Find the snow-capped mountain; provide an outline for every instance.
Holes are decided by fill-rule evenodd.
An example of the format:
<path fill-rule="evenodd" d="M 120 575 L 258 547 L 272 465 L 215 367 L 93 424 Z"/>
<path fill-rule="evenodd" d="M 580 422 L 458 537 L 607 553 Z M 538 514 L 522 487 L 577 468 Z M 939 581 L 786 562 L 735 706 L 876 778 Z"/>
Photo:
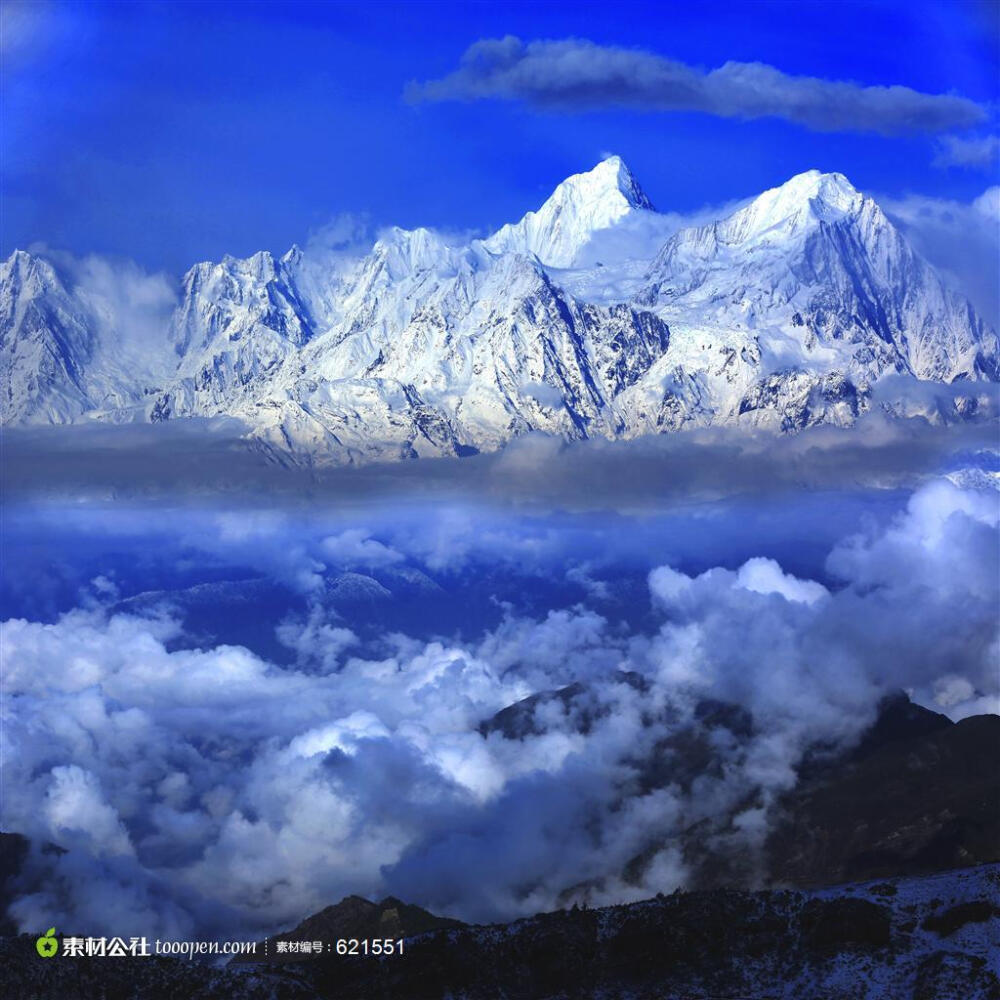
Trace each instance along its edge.
<path fill-rule="evenodd" d="M 91 406 L 85 374 L 95 350 L 95 335 L 81 306 L 67 291 L 48 262 L 21 251 L 15 251 L 0 267 L 0 321 L 2 332 L 2 349 L 0 365 L 3 381 L 3 400 L 6 419 L 17 421 L 64 422 L 72 420 Z"/>
<path fill-rule="evenodd" d="M 178 303 L 158 336 L 138 350 L 125 323 L 105 315 L 43 258 L 16 251 L 0 271 L 0 349 L 5 423 L 62 423 L 85 419 L 162 421 L 190 416 L 234 415 L 262 446 L 306 459 L 342 461 L 469 453 L 495 449 L 530 429 L 570 437 L 624 437 L 716 422 L 791 430 L 819 422 L 848 423 L 870 404 L 871 387 L 887 373 L 946 382 L 999 380 L 1000 356 L 995 332 L 917 255 L 873 200 L 854 189 L 843 175 L 807 172 L 762 195 L 724 219 L 671 234 L 624 163 L 612 156 L 590 171 L 565 180 L 539 210 L 485 238 L 457 246 L 430 230 L 387 230 L 368 252 L 331 258 L 294 248 L 278 260 L 269 253 L 195 265 L 182 279 Z M 663 236 L 651 251 L 650 232 Z"/>
<path fill-rule="evenodd" d="M 180 304 L 172 317 L 167 335 L 179 361 L 169 389 L 158 397 L 150 416 L 156 420 L 202 411 L 225 412 L 242 404 L 249 384 L 263 384 L 291 354 L 304 345 L 313 334 L 313 318 L 296 288 L 295 273 L 296 256 L 292 253 L 277 261 L 266 251 L 244 260 L 227 257 L 219 264 L 200 263 L 184 276 Z"/>
<path fill-rule="evenodd" d="M 873 200 L 857 192 L 842 175 L 809 171 L 766 193 L 724 220 L 675 234 L 656 256 L 638 300 L 654 308 L 674 329 L 677 356 L 686 351 L 685 368 L 697 368 L 706 350 L 721 352 L 726 381 L 742 388 L 741 414 L 767 400 L 767 393 L 745 393 L 755 387 L 765 388 L 759 373 L 835 372 L 850 378 L 855 386 L 870 385 L 888 371 L 947 383 L 959 378 L 998 378 L 996 338 L 963 298 L 948 289 L 927 263 L 915 253 Z"/>
<path fill-rule="evenodd" d="M 92 415 L 121 421 L 146 405 L 157 387 L 175 378 L 177 357 L 170 351 L 162 324 L 151 330 L 150 323 L 171 293 L 155 281 L 136 284 L 130 279 L 123 288 L 109 288 L 88 271 L 89 281 L 73 281 L 48 259 L 17 250 L 0 267 L 0 397 L 4 423 L 69 423 Z"/>
<path fill-rule="evenodd" d="M 531 253 L 550 267 L 563 268 L 572 267 L 595 233 L 619 223 L 627 216 L 641 210 L 653 211 L 653 206 L 620 157 L 612 156 L 599 163 L 592 171 L 574 175 L 560 184 L 538 212 L 529 212 L 518 223 L 505 225 L 485 242 L 486 248 L 494 253 Z"/>

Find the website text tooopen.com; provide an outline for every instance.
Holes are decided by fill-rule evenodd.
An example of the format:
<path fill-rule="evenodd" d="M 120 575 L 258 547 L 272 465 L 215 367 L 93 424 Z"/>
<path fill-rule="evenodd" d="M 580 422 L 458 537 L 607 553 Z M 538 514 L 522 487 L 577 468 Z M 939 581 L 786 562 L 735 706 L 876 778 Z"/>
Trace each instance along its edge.
<path fill-rule="evenodd" d="M 180 957 L 193 957 L 207 955 L 251 955 L 256 953 L 257 943 L 241 941 L 232 942 L 204 941 L 163 941 L 156 939 L 155 944 L 155 954 L 159 954 Z"/>

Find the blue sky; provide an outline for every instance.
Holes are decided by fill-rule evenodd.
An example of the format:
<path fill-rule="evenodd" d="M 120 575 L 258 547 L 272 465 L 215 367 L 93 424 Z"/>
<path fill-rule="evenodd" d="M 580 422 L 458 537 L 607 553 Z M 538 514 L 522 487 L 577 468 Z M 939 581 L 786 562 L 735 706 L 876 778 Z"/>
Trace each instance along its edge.
<path fill-rule="evenodd" d="M 926 94 L 957 94 L 983 107 L 984 120 L 955 134 L 980 141 L 994 132 L 1000 68 L 997 3 L 446 4 L 12 4 L 5 5 L 3 26 L 2 253 L 39 242 L 79 254 L 93 252 L 137 258 L 146 267 L 181 271 L 197 260 L 288 248 L 341 212 L 366 213 L 374 224 L 429 225 L 461 230 L 491 228 L 537 206 L 562 177 L 593 165 L 605 151 L 622 154 L 659 208 L 682 212 L 754 193 L 805 169 L 841 170 L 860 188 L 897 196 L 913 193 L 968 202 L 997 180 L 996 157 L 974 166 L 936 165 L 947 129 L 895 136 L 853 131 L 820 131 L 774 116 L 749 120 L 702 112 L 627 109 L 541 110 L 519 99 L 406 101 L 407 83 L 446 78 L 473 42 L 513 34 L 524 40 L 585 39 L 604 47 L 639 49 L 707 71 L 731 61 L 764 63 L 788 75 L 908 87 Z"/>

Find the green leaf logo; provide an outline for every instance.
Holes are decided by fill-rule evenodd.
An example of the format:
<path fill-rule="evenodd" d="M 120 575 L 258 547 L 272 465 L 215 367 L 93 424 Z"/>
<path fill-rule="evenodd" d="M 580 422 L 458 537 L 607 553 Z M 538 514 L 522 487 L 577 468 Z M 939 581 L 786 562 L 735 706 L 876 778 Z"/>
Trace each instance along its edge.
<path fill-rule="evenodd" d="M 55 928 L 52 927 L 42 936 L 36 940 L 36 949 L 39 955 L 44 958 L 49 958 L 54 956 L 58 949 L 58 942 L 55 936 Z"/>

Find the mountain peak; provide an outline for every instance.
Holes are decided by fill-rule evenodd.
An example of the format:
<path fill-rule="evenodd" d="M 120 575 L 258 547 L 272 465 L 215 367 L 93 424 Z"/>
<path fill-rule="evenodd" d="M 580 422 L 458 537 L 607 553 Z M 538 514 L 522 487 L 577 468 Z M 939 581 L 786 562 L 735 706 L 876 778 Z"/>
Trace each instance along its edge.
<path fill-rule="evenodd" d="M 373 248 L 373 259 L 387 263 L 391 277 L 397 279 L 417 271 L 432 269 L 446 264 L 450 259 L 451 252 L 441 236 L 431 229 L 420 227 L 409 230 L 393 225 L 381 233 Z"/>
<path fill-rule="evenodd" d="M 795 430 L 817 423 L 847 424 L 878 403 L 870 389 L 883 375 L 898 373 L 941 382 L 999 380 L 997 336 L 912 248 L 875 203 L 839 174 L 806 170 L 725 217 L 674 232 L 675 218 L 656 214 L 621 158 L 613 156 L 563 181 L 539 209 L 485 241 L 467 242 L 427 229 L 385 229 L 371 250 L 320 252 L 301 263 L 264 253 L 197 264 L 184 277 L 179 303 L 157 291 L 154 306 L 135 306 L 128 294 L 78 280 L 78 268 L 17 252 L 0 266 L 0 364 L 5 374 L 5 419 L 20 423 L 230 416 L 246 422 L 249 435 L 281 461 L 355 462 L 495 450 L 529 429 L 565 437 L 627 437 L 712 424 Z M 899 389 L 902 412 L 932 412 L 923 392 L 910 402 Z M 954 418 L 979 417 L 979 392 L 955 397 L 976 400 Z"/>
<path fill-rule="evenodd" d="M 506 225 L 484 242 L 488 250 L 495 253 L 517 252 L 534 254 L 543 264 L 561 268 L 573 266 L 578 253 L 596 231 L 608 228 L 635 210 L 653 210 L 653 206 L 620 156 L 613 155 L 604 159 L 589 171 L 570 176 L 559 185 L 537 212 L 528 212 L 519 223 Z"/>
<path fill-rule="evenodd" d="M 717 225 L 716 231 L 720 239 L 726 244 L 743 243 L 772 233 L 789 235 L 809 228 L 819 222 L 835 222 L 858 210 L 866 199 L 841 173 L 823 173 L 814 169 L 795 175 L 783 184 L 762 193 L 745 206 Z"/>
<path fill-rule="evenodd" d="M 825 173 L 813 169 L 794 176 L 783 184 L 761 195 L 763 197 L 772 193 L 779 192 L 789 200 L 818 200 L 829 205 L 847 207 L 853 206 L 861 196 L 845 175 L 838 172 Z"/>
<path fill-rule="evenodd" d="M 557 187 L 550 198 L 550 202 L 558 198 L 573 197 L 582 202 L 594 204 L 609 199 L 616 202 L 622 198 L 630 208 L 637 209 L 653 210 L 652 204 L 621 157 L 617 155 L 611 155 L 602 160 L 591 170 L 570 176 Z"/>
<path fill-rule="evenodd" d="M 15 249 L 6 260 L 0 261 L 0 281 L 22 285 L 28 284 L 39 291 L 49 288 L 62 288 L 62 283 L 51 261 L 43 257 L 24 250 Z"/>

